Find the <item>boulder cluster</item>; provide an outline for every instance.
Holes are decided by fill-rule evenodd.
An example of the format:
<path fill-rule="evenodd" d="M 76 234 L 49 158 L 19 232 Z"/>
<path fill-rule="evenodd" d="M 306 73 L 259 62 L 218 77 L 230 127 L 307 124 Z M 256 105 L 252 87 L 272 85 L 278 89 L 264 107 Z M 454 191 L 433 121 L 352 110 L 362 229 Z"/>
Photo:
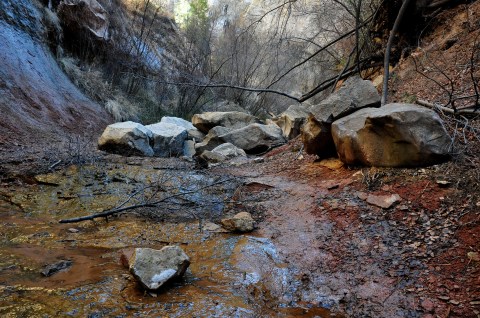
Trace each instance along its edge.
<path fill-rule="evenodd" d="M 242 112 L 207 112 L 194 115 L 191 122 L 176 117 L 163 117 L 159 123 L 145 126 L 131 121 L 116 123 L 108 126 L 103 133 L 98 142 L 99 149 L 118 154 L 128 155 L 168 157 L 174 156 L 191 158 L 196 155 L 209 162 L 221 162 L 231 158 L 251 154 L 258 154 L 285 143 L 287 139 L 283 136 L 280 126 L 262 124 L 258 118 Z"/>
<path fill-rule="evenodd" d="M 372 166 L 403 167 L 435 164 L 449 158 L 451 140 L 440 117 L 432 110 L 417 105 L 393 103 L 380 107 L 380 96 L 371 82 L 357 77 L 352 77 L 346 81 L 340 89 L 316 105 L 292 105 L 283 113 L 264 124 L 257 117 L 241 112 L 207 112 L 194 115 L 191 122 L 176 117 L 165 117 L 158 123 L 146 126 L 132 122 L 115 123 L 107 127 L 99 140 L 99 149 L 126 155 L 157 156 L 161 157 L 180 156 L 191 158 L 195 155 L 207 162 L 217 163 L 239 156 L 258 155 L 301 135 L 305 151 L 321 158 L 326 158 L 337 155 L 345 163 Z"/>

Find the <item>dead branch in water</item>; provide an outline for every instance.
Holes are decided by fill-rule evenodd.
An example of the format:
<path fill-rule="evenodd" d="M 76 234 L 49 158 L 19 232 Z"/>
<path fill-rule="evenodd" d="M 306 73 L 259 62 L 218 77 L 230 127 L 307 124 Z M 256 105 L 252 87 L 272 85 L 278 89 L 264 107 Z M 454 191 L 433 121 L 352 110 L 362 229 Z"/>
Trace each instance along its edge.
<path fill-rule="evenodd" d="M 125 203 L 129 201 L 133 195 L 124 202 L 113 209 L 109 209 L 99 213 L 84 216 L 75 218 L 65 219 L 60 220 L 59 223 L 75 223 L 90 220 L 94 220 L 95 218 L 99 218 L 111 216 L 119 213 L 139 208 L 146 207 L 153 207 L 157 206 L 161 203 L 165 202 L 170 199 L 190 194 L 196 193 L 202 190 L 233 180 L 235 178 L 229 178 L 224 180 L 218 181 L 208 185 L 189 191 L 173 194 L 151 202 L 147 202 L 139 204 L 136 204 L 124 207 Z M 139 194 L 138 190 L 135 194 Z"/>

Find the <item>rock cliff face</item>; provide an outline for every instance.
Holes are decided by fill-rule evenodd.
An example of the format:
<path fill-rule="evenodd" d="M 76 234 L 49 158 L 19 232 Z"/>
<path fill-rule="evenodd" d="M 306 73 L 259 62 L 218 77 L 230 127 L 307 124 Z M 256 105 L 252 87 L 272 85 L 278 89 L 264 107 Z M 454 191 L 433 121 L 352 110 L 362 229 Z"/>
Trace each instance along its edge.
<path fill-rule="evenodd" d="M 48 136 L 64 137 L 66 135 L 92 133 L 99 131 L 111 120 L 106 111 L 100 106 L 89 99 L 70 81 L 57 64 L 55 59 L 46 44 L 47 31 L 42 20 L 44 15 L 43 9 L 33 1 L 27 0 L 14 1 L 10 0 L 0 1 L 0 37 L 2 41 L 0 48 L 0 122 L 0 146 L 15 142 L 35 144 L 48 143 Z"/>

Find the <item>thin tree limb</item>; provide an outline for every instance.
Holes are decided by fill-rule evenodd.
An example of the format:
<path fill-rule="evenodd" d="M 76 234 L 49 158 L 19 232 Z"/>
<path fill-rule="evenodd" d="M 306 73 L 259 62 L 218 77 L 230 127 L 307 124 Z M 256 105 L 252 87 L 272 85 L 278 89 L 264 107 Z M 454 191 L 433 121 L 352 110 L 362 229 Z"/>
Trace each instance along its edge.
<path fill-rule="evenodd" d="M 384 64 L 384 77 L 382 94 L 381 103 L 382 106 L 387 103 L 388 93 L 389 67 L 390 59 L 390 55 L 391 49 L 395 35 L 398 31 L 400 25 L 403 19 L 404 14 L 411 0 L 403 0 L 403 3 L 396 18 L 392 29 L 389 36 L 385 51 Z"/>
<path fill-rule="evenodd" d="M 173 198 L 195 193 L 201 190 L 208 188 L 233 180 L 235 178 L 227 178 L 229 179 L 219 181 L 197 189 L 189 191 L 179 193 L 164 197 L 160 199 L 153 202 L 147 202 L 140 204 L 132 205 L 124 207 L 119 207 L 111 209 L 98 213 L 80 217 L 60 220 L 59 223 L 75 223 L 84 221 L 89 220 L 93 220 L 96 218 L 106 217 L 120 213 L 126 211 L 144 207 L 154 207 L 161 203 Z"/>

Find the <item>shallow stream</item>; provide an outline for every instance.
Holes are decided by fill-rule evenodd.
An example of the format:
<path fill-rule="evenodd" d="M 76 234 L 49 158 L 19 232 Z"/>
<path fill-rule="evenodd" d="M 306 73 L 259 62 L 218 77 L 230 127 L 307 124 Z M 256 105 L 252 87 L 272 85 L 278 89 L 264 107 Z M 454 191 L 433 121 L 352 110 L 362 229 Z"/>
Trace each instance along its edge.
<path fill-rule="evenodd" d="M 5 317 L 236 317 L 331 317 L 326 309 L 297 304 L 294 296 L 301 283 L 296 283 L 298 274 L 292 265 L 285 264 L 271 240 L 251 234 L 245 235 L 210 231 L 212 222 L 216 222 L 227 213 L 231 199 L 241 180 L 189 170 L 160 168 L 149 165 L 119 163 L 77 167 L 73 166 L 61 171 L 36 177 L 37 185 L 8 185 L 2 188 L 0 194 L 0 316 Z M 122 255 L 136 247 L 160 248 L 169 244 L 178 244 L 191 257 L 191 264 L 184 278 L 156 294 L 143 291 L 121 262 Z M 191 193 L 169 199 L 159 207 L 129 211 L 119 216 L 71 224 L 59 224 L 59 219 L 72 218 L 99 212 L 120 205 L 140 204 L 154 197 L 165 197 L 182 191 Z M 48 277 L 41 276 L 42 269 L 61 260 L 73 261 L 72 267 Z M 222 181 L 217 187 L 207 186 Z"/>

